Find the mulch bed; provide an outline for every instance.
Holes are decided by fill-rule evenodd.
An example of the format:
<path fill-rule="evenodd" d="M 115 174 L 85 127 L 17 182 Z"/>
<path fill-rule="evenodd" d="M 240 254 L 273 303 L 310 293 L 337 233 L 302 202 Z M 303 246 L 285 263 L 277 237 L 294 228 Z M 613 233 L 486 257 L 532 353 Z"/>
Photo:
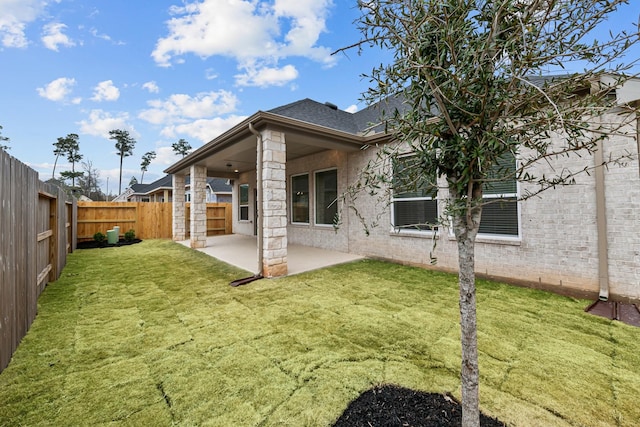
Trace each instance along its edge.
<path fill-rule="evenodd" d="M 391 385 L 382 385 L 365 392 L 352 402 L 334 425 L 334 427 L 381 427 L 385 426 L 392 427 L 457 427 L 461 426 L 462 409 L 459 403 L 451 397 L 440 394 L 422 392 Z M 481 414 L 480 419 L 480 425 L 484 427 L 505 427 L 504 423 Z"/>
<path fill-rule="evenodd" d="M 130 245 L 142 242 L 142 239 L 134 239 L 129 241 L 123 240 L 125 239 L 120 239 L 117 243 L 113 244 L 108 244 L 106 241 L 100 242 L 93 240 L 81 242 L 78 242 L 76 248 L 79 249 L 88 249 L 103 248 L 116 247 Z"/>

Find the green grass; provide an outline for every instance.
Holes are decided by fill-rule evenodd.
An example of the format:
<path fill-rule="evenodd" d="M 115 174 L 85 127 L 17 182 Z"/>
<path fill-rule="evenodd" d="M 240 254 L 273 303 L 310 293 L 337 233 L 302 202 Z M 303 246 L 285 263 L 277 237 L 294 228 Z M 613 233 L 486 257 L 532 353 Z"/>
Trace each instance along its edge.
<path fill-rule="evenodd" d="M 333 423 L 352 399 L 375 384 L 391 383 L 432 392 L 450 392 L 459 398 L 459 335 L 458 290 L 455 276 L 368 260 L 275 280 L 263 280 L 235 289 L 227 284 L 247 273 L 169 241 L 147 241 L 134 246 L 74 252 L 59 281 L 49 285 L 39 300 L 39 315 L 0 379 L 0 425 L 97 425 L 326 426 Z M 482 411 L 517 426 L 635 426 L 640 418 L 640 329 L 583 313 L 588 302 L 481 280 L 478 284 L 478 305 Z"/>

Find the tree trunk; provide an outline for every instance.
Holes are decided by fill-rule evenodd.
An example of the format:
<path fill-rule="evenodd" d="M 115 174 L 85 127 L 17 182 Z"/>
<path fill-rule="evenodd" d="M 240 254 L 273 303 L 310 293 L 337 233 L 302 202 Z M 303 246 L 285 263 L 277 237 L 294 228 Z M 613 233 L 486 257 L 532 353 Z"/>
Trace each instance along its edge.
<path fill-rule="evenodd" d="M 121 153 L 120 157 L 120 161 L 119 178 L 119 191 L 118 195 L 119 195 L 123 192 L 121 191 L 122 175 L 123 157 L 122 153 Z"/>
<path fill-rule="evenodd" d="M 454 232 L 457 240 L 459 265 L 459 284 L 460 298 L 461 352 L 462 420 L 462 427 L 479 427 L 479 373 L 477 341 L 476 292 L 475 283 L 474 260 L 474 249 L 475 239 L 479 228 L 481 213 L 481 207 L 468 207 L 467 211 L 453 217 Z"/>
<path fill-rule="evenodd" d="M 57 154 L 55 159 L 53 169 L 52 175 L 52 179 L 55 179 L 55 170 L 56 168 L 59 155 L 60 154 Z"/>

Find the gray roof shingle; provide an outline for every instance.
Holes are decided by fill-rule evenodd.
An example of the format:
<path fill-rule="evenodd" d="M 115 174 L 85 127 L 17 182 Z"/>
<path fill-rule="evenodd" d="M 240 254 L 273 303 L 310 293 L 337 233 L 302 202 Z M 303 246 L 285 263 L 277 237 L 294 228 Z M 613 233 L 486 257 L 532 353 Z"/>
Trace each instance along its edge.
<path fill-rule="evenodd" d="M 161 188 L 173 188 L 172 175 L 166 175 L 149 184 L 135 184 L 131 187 L 135 194 L 139 194 L 144 195 Z M 228 184 L 228 180 L 223 178 L 207 178 L 207 182 L 214 193 L 227 192 L 231 193 L 231 185 Z M 186 180 L 185 184 L 190 184 L 190 176 L 186 176 Z"/>
<path fill-rule="evenodd" d="M 268 112 L 286 117 L 321 126 L 354 134 L 360 134 L 372 129 L 378 132 L 383 130 L 380 125 L 383 114 L 388 116 L 392 115 L 395 109 L 401 110 L 405 107 L 401 97 L 391 97 L 384 100 L 355 113 L 351 113 L 337 108 L 333 104 L 327 103 L 321 103 L 307 98 L 269 110 Z"/>

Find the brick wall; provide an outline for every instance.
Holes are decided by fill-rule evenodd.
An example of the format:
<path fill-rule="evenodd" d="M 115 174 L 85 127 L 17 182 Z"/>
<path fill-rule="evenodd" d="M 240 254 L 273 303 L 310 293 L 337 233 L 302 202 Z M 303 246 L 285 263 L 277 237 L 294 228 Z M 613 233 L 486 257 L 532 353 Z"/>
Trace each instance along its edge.
<path fill-rule="evenodd" d="M 591 173 L 578 176 L 574 185 L 557 187 L 519 204 L 521 234 L 519 238 L 497 239 L 479 235 L 476 244 L 476 271 L 483 274 L 553 287 L 597 293 L 599 288 L 598 275 L 598 246 L 595 187 L 595 176 Z M 382 258 L 410 264 L 430 266 L 433 257 L 437 258 L 436 268 L 452 271 L 457 270 L 457 244 L 446 227 L 442 227 L 436 241 L 429 233 L 400 234 L 392 230 L 389 197 L 381 190 L 377 196 L 360 191 L 355 199 L 348 199 L 349 205 L 340 207 L 341 219 L 340 228 L 313 225 L 313 208 L 309 225 L 289 224 L 287 228 L 288 242 Z M 632 153 L 626 165 L 611 165 L 605 171 L 605 182 L 608 230 L 610 295 L 640 299 L 640 170 L 637 157 L 638 149 L 635 126 L 626 128 L 628 135 L 611 136 L 604 144 L 604 158 L 615 157 L 622 153 Z M 338 192 L 343 195 L 355 182 L 369 162 L 376 159 L 376 147 L 353 153 L 328 151 L 286 162 L 287 189 L 294 174 L 309 173 L 310 185 L 310 206 L 313 206 L 314 171 L 338 168 Z M 578 170 L 594 164 L 593 157 L 572 155 L 555 159 L 549 164 L 540 162 L 537 171 L 549 174 L 562 169 Z M 255 174 L 242 174 L 233 187 L 236 196 L 238 183 L 250 183 L 250 217 L 253 221 Z M 253 234 L 253 223 L 237 223 L 237 197 L 234 202 L 234 230 L 241 234 Z M 354 209 L 365 219 L 369 227 L 365 229 Z M 620 120 L 620 116 L 607 115 L 605 121 Z M 522 185 L 520 191 L 522 195 L 528 188 Z M 292 196 L 287 192 L 287 203 Z M 444 189 L 439 196 L 447 195 Z"/>
<path fill-rule="evenodd" d="M 594 293 L 598 291 L 598 245 L 596 214 L 595 178 L 593 173 L 577 176 L 575 184 L 548 190 L 520 204 L 521 238 L 499 240 L 478 236 L 476 247 L 476 271 L 488 275 Z M 635 129 L 629 126 L 627 136 L 612 136 L 604 144 L 604 158 L 617 157 L 622 153 L 632 153 L 635 157 L 624 166 L 612 165 L 605 169 L 605 182 L 608 230 L 610 294 L 640 299 L 640 180 Z M 441 230 L 435 249 L 432 235 L 428 233 L 414 233 L 410 236 L 396 233 L 392 230 L 390 210 L 384 199 L 361 193 L 355 203 L 361 214 L 370 219 L 381 215 L 380 225 L 371 229 L 368 237 L 354 214 L 349 216 L 349 248 L 351 252 L 415 264 L 429 265 L 431 252 L 437 259 L 436 267 L 447 270 L 457 270 L 457 243 L 446 230 Z M 553 160 L 551 164 L 540 163 L 537 170 L 549 174 L 564 167 L 573 171 L 595 164 L 592 157 L 572 155 Z M 376 153 L 374 148 L 348 156 L 349 181 L 354 182 L 368 162 L 375 159 Z M 609 121 L 620 120 L 620 116 L 608 115 L 603 119 Z M 521 192 L 527 189 L 523 184 Z"/>

